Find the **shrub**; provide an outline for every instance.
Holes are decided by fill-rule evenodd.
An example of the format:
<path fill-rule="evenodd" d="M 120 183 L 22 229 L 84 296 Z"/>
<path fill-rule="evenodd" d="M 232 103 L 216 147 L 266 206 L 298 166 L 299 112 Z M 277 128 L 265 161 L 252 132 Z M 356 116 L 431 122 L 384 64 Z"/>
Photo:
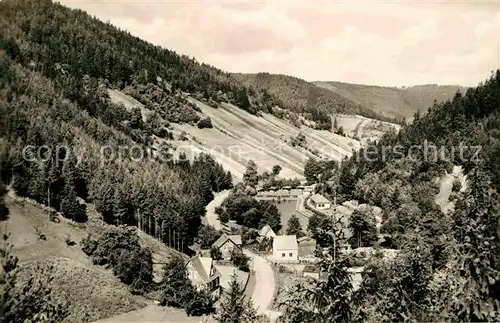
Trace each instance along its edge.
<path fill-rule="evenodd" d="M 462 186 L 460 181 L 459 179 L 455 179 L 453 182 L 452 188 L 452 192 L 460 192 Z"/>
<path fill-rule="evenodd" d="M 222 253 L 219 249 L 212 247 L 210 249 L 210 257 L 215 260 L 221 260 L 222 258 Z"/>
<path fill-rule="evenodd" d="M 236 248 L 232 250 L 231 255 L 231 261 L 235 267 L 236 266 L 239 269 L 246 272 L 249 272 L 249 266 L 248 261 L 249 263 L 249 259 L 248 257 L 244 255 L 242 251 Z"/>
<path fill-rule="evenodd" d="M 105 232 L 98 240 L 93 240 L 90 235 L 85 238 L 81 241 L 82 250 L 91 258 L 94 264 L 106 265 L 112 268 L 115 275 L 123 282 L 131 286 L 134 292 L 145 292 L 152 282 L 153 275 L 152 264 L 152 255 L 150 251 L 141 247 L 138 237 L 134 229 L 128 228 L 113 228 Z"/>
<path fill-rule="evenodd" d="M 201 129 L 206 128 L 211 128 L 213 127 L 212 124 L 210 117 L 207 117 L 202 119 L 197 123 L 197 127 Z"/>
<path fill-rule="evenodd" d="M 204 290 L 199 290 L 201 291 L 196 291 L 192 292 L 185 304 L 185 311 L 188 316 L 200 316 L 215 313 L 214 301 L 212 296 L 208 292 Z"/>

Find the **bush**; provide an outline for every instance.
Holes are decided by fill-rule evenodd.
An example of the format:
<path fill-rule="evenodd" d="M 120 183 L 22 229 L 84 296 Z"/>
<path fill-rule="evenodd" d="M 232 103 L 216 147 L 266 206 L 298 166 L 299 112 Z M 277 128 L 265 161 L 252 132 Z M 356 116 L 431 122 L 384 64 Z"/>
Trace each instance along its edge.
<path fill-rule="evenodd" d="M 74 246 L 76 244 L 71 238 L 68 234 L 67 237 L 65 239 L 65 243 L 69 246 Z"/>
<path fill-rule="evenodd" d="M 235 267 L 236 266 L 239 269 L 246 272 L 249 272 L 249 266 L 248 261 L 249 263 L 249 259 L 248 257 L 244 255 L 242 251 L 236 248 L 232 250 L 231 255 L 231 261 Z"/>
<path fill-rule="evenodd" d="M 207 118 L 202 119 L 197 123 L 197 127 L 201 129 L 206 128 L 211 128 L 213 127 L 212 124 L 210 117 L 205 117 Z"/>
<path fill-rule="evenodd" d="M 453 182 L 452 188 L 452 192 L 460 192 L 460 191 L 462 187 L 461 183 L 459 179 L 455 179 Z"/>
<path fill-rule="evenodd" d="M 200 291 L 194 291 L 186 302 L 185 305 L 185 311 L 188 316 L 198 316 L 207 315 L 215 313 L 214 301 L 212 296 L 204 290 Z"/>
<path fill-rule="evenodd" d="M 210 257 L 214 260 L 219 260 L 223 259 L 222 254 L 222 253 L 219 249 L 212 247 L 210 249 Z"/>
<path fill-rule="evenodd" d="M 94 264 L 102 265 L 106 265 L 112 268 L 114 273 L 120 280 L 126 284 L 131 285 L 133 291 L 139 293 L 146 292 L 153 280 L 152 259 L 152 255 L 150 251 L 141 247 L 138 237 L 134 229 L 128 228 L 113 228 L 105 232 L 98 240 L 93 240 L 90 235 L 85 238 L 81 241 L 82 250 L 91 258 Z"/>

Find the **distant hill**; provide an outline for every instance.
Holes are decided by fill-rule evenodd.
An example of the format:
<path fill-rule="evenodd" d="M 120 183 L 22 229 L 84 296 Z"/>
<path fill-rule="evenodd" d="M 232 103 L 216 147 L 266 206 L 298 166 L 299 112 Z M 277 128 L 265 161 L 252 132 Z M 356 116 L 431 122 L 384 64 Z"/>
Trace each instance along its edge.
<path fill-rule="evenodd" d="M 357 114 L 369 118 L 392 122 L 396 122 L 392 116 L 401 119 L 402 115 L 387 114 L 374 112 L 371 107 L 364 105 L 363 102 L 358 102 L 351 97 L 347 96 L 342 93 L 331 90 L 292 76 L 266 73 L 248 74 L 234 73 L 232 75 L 246 85 L 261 91 L 266 91 L 279 100 L 282 106 L 298 113 L 305 113 L 317 109 L 326 111 L 329 113 L 352 114 L 351 115 Z"/>
<path fill-rule="evenodd" d="M 329 82 L 313 82 L 317 86 L 328 90 L 353 102 L 382 115 L 399 119 L 403 117 L 407 119 L 413 118 L 414 113 L 418 111 L 422 113 L 427 112 L 428 108 L 433 105 L 434 100 L 442 102 L 452 98 L 459 89 L 464 94 L 468 88 L 459 86 L 430 84 L 426 85 L 420 85 L 403 88 L 353 84 L 331 81 Z"/>

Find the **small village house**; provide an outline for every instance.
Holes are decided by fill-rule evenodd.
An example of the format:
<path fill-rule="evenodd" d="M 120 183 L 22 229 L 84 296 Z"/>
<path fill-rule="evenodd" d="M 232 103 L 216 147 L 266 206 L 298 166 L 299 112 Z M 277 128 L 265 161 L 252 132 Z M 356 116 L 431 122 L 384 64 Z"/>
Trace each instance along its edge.
<path fill-rule="evenodd" d="M 305 236 L 298 239 L 297 240 L 299 253 L 299 257 L 309 257 L 314 255 L 316 249 L 316 245 L 317 245 L 316 241 L 313 237 Z"/>
<path fill-rule="evenodd" d="M 193 285 L 199 290 L 207 290 L 211 295 L 215 297 L 219 297 L 221 292 L 220 281 L 220 274 L 213 264 L 212 258 L 208 257 L 203 257 L 198 255 L 189 259 L 186 265 L 188 276 Z"/>
<path fill-rule="evenodd" d="M 220 250 L 222 255 L 223 259 L 229 259 L 232 251 L 236 248 L 242 249 L 241 248 L 242 244 L 242 240 L 241 235 L 228 235 L 224 233 L 216 241 L 212 244 L 212 248 L 219 250 Z"/>
<path fill-rule="evenodd" d="M 323 196 L 319 194 L 315 194 L 310 198 L 313 205 L 316 209 L 323 210 L 331 208 L 331 202 Z"/>
<path fill-rule="evenodd" d="M 261 236 L 262 236 L 266 238 L 274 238 L 276 235 L 272 228 L 267 224 L 261 228 L 258 233 L 260 237 Z"/>
<path fill-rule="evenodd" d="M 262 241 L 266 238 L 273 238 L 277 235 L 275 233 L 270 226 L 266 224 L 265 226 L 261 228 L 258 232 L 257 242 L 262 243 Z"/>
<path fill-rule="evenodd" d="M 298 246 L 297 241 L 295 235 L 284 235 L 282 236 L 275 236 L 273 242 L 273 257 L 276 262 L 298 262 Z"/>

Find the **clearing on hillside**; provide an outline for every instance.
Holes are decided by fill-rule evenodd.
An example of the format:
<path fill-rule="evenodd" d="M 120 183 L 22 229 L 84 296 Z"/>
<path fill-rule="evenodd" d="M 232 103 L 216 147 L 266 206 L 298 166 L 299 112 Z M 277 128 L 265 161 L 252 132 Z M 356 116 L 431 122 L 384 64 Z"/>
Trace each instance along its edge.
<path fill-rule="evenodd" d="M 183 141 L 168 141 L 179 152 L 185 152 L 190 159 L 195 154 L 202 152 L 212 154 L 225 169 L 230 171 L 237 178 L 241 179 L 249 159 L 255 160 L 260 172 L 271 171 L 272 167 L 277 164 L 282 167 L 281 176 L 288 178 L 295 178 L 303 179 L 303 166 L 310 157 L 335 159 L 339 161 L 361 147 L 359 141 L 322 130 L 317 130 L 304 126 L 298 128 L 272 115 L 263 113 L 260 117 L 249 113 L 232 105 L 224 103 L 217 108 L 213 108 L 193 98 L 187 99 L 197 105 L 201 109 L 200 117 L 211 117 L 213 128 L 199 129 L 196 125 L 184 124 L 171 124 L 171 130 L 175 133 L 184 133 L 187 140 Z M 124 103 L 128 108 L 139 107 L 145 113 L 144 107 L 134 99 L 120 92 L 112 91 L 111 99 L 116 103 Z M 307 143 L 305 147 L 293 147 L 290 143 L 291 139 L 296 137 L 301 131 L 306 137 Z M 166 142 L 163 138 L 160 142 Z"/>
<path fill-rule="evenodd" d="M 70 314 L 66 322 L 89 322 L 114 316 L 143 308 L 152 302 L 142 297 L 131 295 L 128 286 L 119 281 L 111 271 L 101 266 L 94 265 L 91 260 L 81 249 L 79 242 L 90 233 L 94 235 L 100 235 L 108 226 L 100 220 L 92 205 L 88 206 L 89 221 L 85 224 L 77 225 L 64 218 L 60 217 L 61 223 L 56 223 L 51 221 L 47 212 L 31 200 L 19 198 L 10 192 L 6 199 L 6 203 L 9 210 L 9 218 L 2 224 L 11 235 L 9 242 L 13 244 L 13 254 L 19 258 L 19 278 L 21 282 L 25 280 L 29 274 L 38 268 L 45 269 L 52 267 L 51 273 L 54 279 L 50 284 L 54 298 L 68 304 Z M 154 262 L 166 262 L 171 256 L 171 251 L 153 238 L 140 234 L 141 243 L 152 250 Z M 76 243 L 70 246 L 66 243 L 67 238 Z M 182 310 L 178 315 L 183 315 L 188 318 Z"/>

